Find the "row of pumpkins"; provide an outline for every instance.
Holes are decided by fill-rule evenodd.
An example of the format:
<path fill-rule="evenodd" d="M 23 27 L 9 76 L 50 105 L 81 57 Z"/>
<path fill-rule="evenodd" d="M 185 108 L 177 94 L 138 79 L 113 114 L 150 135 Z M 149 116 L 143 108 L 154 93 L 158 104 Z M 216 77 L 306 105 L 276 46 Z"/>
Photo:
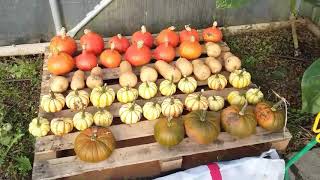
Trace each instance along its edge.
<path fill-rule="evenodd" d="M 98 63 L 108 68 L 114 68 L 119 66 L 122 59 L 121 53 L 124 53 L 124 59 L 134 66 L 141 66 L 149 63 L 152 57 L 155 59 L 169 62 L 173 61 L 176 55 L 175 47 L 176 47 L 181 43 L 178 50 L 180 56 L 192 60 L 201 56 L 202 48 L 199 42 L 200 38 L 197 30 L 190 28 L 190 26 L 185 26 L 185 30 L 178 33 L 175 32 L 173 26 L 161 31 L 155 39 L 155 43 L 157 46 L 154 51 L 150 51 L 154 44 L 154 39 L 151 33 L 147 31 L 145 26 L 142 26 L 140 31 L 135 32 L 132 36 L 131 41 L 132 45 L 130 45 L 129 40 L 119 34 L 111 38 L 108 43 L 109 43 L 110 49 L 104 49 L 104 41 L 101 35 L 87 29 L 84 31 L 84 35 L 80 38 L 80 42 L 82 49 L 82 53 L 73 59 L 72 55 L 76 52 L 77 48 L 75 40 L 66 34 L 66 30 L 62 28 L 61 33 L 53 38 L 50 43 L 49 49 L 51 54 L 48 60 L 48 71 L 53 74 L 58 75 L 63 75 L 73 70 L 74 66 L 84 71 L 88 71 L 97 66 Z M 202 36 L 204 41 L 208 42 L 206 46 L 208 55 L 218 56 L 219 52 L 221 51 L 220 46 L 216 43 L 222 41 L 222 33 L 215 22 L 213 26 L 203 30 Z M 99 62 L 97 56 L 100 55 Z"/>

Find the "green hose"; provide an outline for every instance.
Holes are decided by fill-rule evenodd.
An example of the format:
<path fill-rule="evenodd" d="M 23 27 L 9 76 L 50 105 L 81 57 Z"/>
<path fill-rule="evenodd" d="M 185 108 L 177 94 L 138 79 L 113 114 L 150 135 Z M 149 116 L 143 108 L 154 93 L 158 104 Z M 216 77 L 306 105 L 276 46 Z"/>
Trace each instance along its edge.
<path fill-rule="evenodd" d="M 300 151 L 290 159 L 289 160 L 286 164 L 285 169 L 285 180 L 289 180 L 290 178 L 288 172 L 289 168 L 303 156 L 312 148 L 318 143 L 316 139 L 317 138 L 315 138 L 310 141 L 312 142 L 310 142 Z"/>

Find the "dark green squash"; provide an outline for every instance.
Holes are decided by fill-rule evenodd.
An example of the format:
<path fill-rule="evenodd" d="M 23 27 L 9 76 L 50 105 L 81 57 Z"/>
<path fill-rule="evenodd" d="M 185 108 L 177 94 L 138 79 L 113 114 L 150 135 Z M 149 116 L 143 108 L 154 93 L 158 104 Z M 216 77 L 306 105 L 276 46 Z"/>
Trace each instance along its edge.
<path fill-rule="evenodd" d="M 164 146 L 167 147 L 171 147 L 176 145 L 180 143 L 184 138 L 185 132 L 182 120 L 179 118 L 174 118 L 168 117 L 170 118 L 160 118 L 157 122 L 154 127 L 154 135 L 155 139 L 159 144 Z"/>

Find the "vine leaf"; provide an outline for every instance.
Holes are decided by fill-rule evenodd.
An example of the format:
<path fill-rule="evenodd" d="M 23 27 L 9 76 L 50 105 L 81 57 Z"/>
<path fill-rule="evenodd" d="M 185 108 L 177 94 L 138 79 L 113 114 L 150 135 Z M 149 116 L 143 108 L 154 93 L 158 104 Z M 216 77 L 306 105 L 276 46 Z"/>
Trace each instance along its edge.
<path fill-rule="evenodd" d="M 249 2 L 253 0 L 216 0 L 216 7 L 219 9 L 235 8 L 239 8 L 245 5 Z"/>

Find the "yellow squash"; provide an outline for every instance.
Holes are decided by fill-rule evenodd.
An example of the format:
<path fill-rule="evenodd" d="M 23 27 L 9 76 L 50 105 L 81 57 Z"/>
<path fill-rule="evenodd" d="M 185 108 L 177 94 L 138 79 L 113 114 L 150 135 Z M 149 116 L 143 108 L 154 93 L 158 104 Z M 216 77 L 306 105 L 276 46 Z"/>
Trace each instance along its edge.
<path fill-rule="evenodd" d="M 77 113 L 76 113 L 73 118 L 73 122 L 74 126 L 77 130 L 84 130 L 92 126 L 93 122 L 93 115 L 91 113 L 82 111 Z"/>
<path fill-rule="evenodd" d="M 138 91 L 140 96 L 145 99 L 150 99 L 156 95 L 157 93 L 158 88 L 157 87 L 156 83 L 152 82 L 144 82 L 139 86 Z"/>
<path fill-rule="evenodd" d="M 171 98 L 167 98 L 161 103 L 162 114 L 167 117 L 178 117 L 182 114 L 183 110 L 183 103 L 178 99 Z"/>
<path fill-rule="evenodd" d="M 206 97 L 202 95 L 203 90 L 202 89 L 201 93 L 194 93 L 190 94 L 186 97 L 185 102 L 186 109 L 190 111 L 203 110 L 207 110 L 208 108 L 208 101 Z"/>
<path fill-rule="evenodd" d="M 47 135 L 47 134 L 50 130 L 50 125 L 48 120 L 44 118 L 40 117 L 39 117 L 32 119 L 32 120 L 29 125 L 29 130 L 30 134 L 31 134 L 36 137 L 42 137 Z"/>
<path fill-rule="evenodd" d="M 81 110 L 87 107 L 89 103 L 89 95 L 86 91 L 82 90 L 74 90 L 69 93 L 66 98 L 66 103 L 67 107 L 74 111 Z"/>
<path fill-rule="evenodd" d="M 148 102 L 144 104 L 143 109 L 143 114 L 146 119 L 150 120 L 154 120 L 159 118 L 161 114 L 161 106 L 157 103 L 152 102 Z"/>
<path fill-rule="evenodd" d="M 208 79 L 208 85 L 210 89 L 217 90 L 221 90 L 225 88 L 227 84 L 227 80 L 225 76 L 221 74 L 215 74 L 211 76 Z"/>
<path fill-rule="evenodd" d="M 248 103 L 252 104 L 256 104 L 260 102 L 261 102 L 261 101 L 264 97 L 263 93 L 261 92 L 259 88 L 251 88 L 246 92 L 245 96 L 246 94 L 246 98 L 248 102 Z"/>
<path fill-rule="evenodd" d="M 73 122 L 71 118 L 64 118 L 60 117 L 62 118 L 56 118 L 52 119 L 50 124 L 51 132 L 57 135 L 61 136 L 68 133 L 72 131 L 73 127 Z"/>
<path fill-rule="evenodd" d="M 224 101 L 225 101 L 223 97 L 219 96 L 212 95 L 214 96 L 211 96 L 208 98 L 209 108 L 211 111 L 217 111 L 221 110 L 224 106 Z"/>
<path fill-rule="evenodd" d="M 105 110 L 100 110 L 102 111 L 98 111 L 94 114 L 93 118 L 94 122 L 94 124 L 98 126 L 107 127 L 111 125 L 113 120 L 113 116 L 109 111 Z"/>
<path fill-rule="evenodd" d="M 233 91 L 229 93 L 227 97 L 227 101 L 228 101 L 230 105 L 235 105 L 242 106 L 244 105 L 246 101 L 245 96 L 244 94 L 240 94 L 240 92 L 238 91 Z"/>
<path fill-rule="evenodd" d="M 44 95 L 41 99 L 40 105 L 43 110 L 47 112 L 56 112 L 61 111 L 65 104 L 65 99 L 63 95 L 59 93 L 55 93 L 51 92 L 50 93 L 49 95 Z"/>
<path fill-rule="evenodd" d="M 251 77 L 250 73 L 246 71 L 243 69 L 241 70 L 236 70 L 231 73 L 229 77 L 229 82 L 233 87 L 238 88 L 243 88 L 249 86 L 251 82 Z"/>
<path fill-rule="evenodd" d="M 162 95 L 166 96 L 170 96 L 174 94 L 176 91 L 176 85 L 172 82 L 174 81 L 167 80 L 165 80 L 161 82 L 160 85 L 159 89 Z"/>
<path fill-rule="evenodd" d="M 113 102 L 115 98 L 115 93 L 113 89 L 106 86 L 108 85 L 104 84 L 104 86 L 100 87 L 95 87 L 92 91 L 90 95 L 90 99 L 93 105 L 93 106 L 103 108 L 111 105 Z"/>
<path fill-rule="evenodd" d="M 142 109 L 141 106 L 135 103 L 129 103 L 122 105 L 119 111 L 120 118 L 123 123 L 128 124 L 133 124 L 138 122 L 139 121 L 140 121 L 142 113 Z"/>
<path fill-rule="evenodd" d="M 119 102 L 126 103 L 131 102 L 137 99 L 138 97 L 138 90 L 130 87 L 124 87 L 120 89 L 119 89 L 117 93 L 117 98 Z"/>
<path fill-rule="evenodd" d="M 178 84 L 178 88 L 184 93 L 189 94 L 189 93 L 193 93 L 197 87 L 197 80 L 196 82 L 195 78 L 191 77 L 185 77 L 181 79 Z"/>

